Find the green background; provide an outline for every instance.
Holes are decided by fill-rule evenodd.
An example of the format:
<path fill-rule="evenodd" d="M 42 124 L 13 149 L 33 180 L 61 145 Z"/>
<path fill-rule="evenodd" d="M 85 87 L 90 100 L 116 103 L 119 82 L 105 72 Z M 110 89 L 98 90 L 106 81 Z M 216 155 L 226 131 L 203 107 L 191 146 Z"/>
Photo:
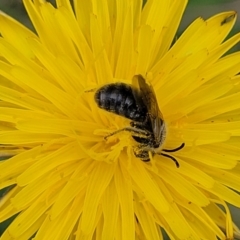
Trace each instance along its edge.
<path fill-rule="evenodd" d="M 210 17 L 215 14 L 221 12 L 233 10 L 239 12 L 240 12 L 240 0 L 190 0 L 188 6 L 184 15 L 182 21 L 181 25 L 177 34 L 179 36 L 186 27 L 195 19 L 200 16 L 205 19 Z M 30 21 L 22 4 L 22 0 L 0 0 L 0 10 L 12 16 L 16 19 L 21 22 L 29 28 L 34 29 Z M 231 207 L 234 220 L 240 228 L 240 209 L 235 208 Z M 231 33 L 230 36 L 240 31 L 240 17 L 239 17 L 234 28 Z M 10 221 L 9 220 L 4 223 L 0 224 L 0 236 Z M 236 45 L 232 51 L 240 51 L 240 44 Z M 48 1 L 53 3 L 55 1 Z M 0 198 L 2 193 L 0 191 Z M 169 239 L 166 236 L 165 239 Z"/>

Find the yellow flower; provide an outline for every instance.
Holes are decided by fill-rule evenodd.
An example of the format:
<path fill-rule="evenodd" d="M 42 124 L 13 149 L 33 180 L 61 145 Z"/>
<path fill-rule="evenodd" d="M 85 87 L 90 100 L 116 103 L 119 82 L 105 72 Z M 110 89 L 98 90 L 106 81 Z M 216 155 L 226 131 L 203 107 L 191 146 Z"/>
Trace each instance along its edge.
<path fill-rule="evenodd" d="M 143 8 L 141 0 L 91 1 L 74 0 L 74 11 L 69 0 L 57 0 L 57 9 L 43 0 L 24 0 L 25 7 L 36 30 L 36 34 L 2 13 L 0 17 L 0 30 L 2 37 L 0 41 L 0 154 L 8 158 L 0 163 L 0 189 L 8 188 L 8 192 L 0 199 L 0 222 L 14 216 L 18 215 L 3 234 L 0 240 L 17 239 L 27 240 L 33 236 L 35 240 L 52 239 L 107 239 L 162 239 L 163 228 L 171 239 L 231 239 L 239 234 L 239 229 L 233 224 L 227 203 L 240 207 L 240 154 L 240 63 L 240 52 L 223 55 L 240 40 L 240 33 L 224 41 L 236 19 L 236 12 L 225 12 L 206 20 L 198 17 L 175 42 L 175 34 L 188 1 L 148 0 Z M 129 125 L 130 120 L 99 108 L 94 99 L 94 90 L 106 84 L 120 82 L 131 85 L 133 76 L 140 74 L 152 85 L 166 125 L 166 139 L 163 144 L 164 149 L 174 149 L 184 142 L 186 147 L 170 155 L 179 162 L 179 169 L 169 158 L 156 154 L 150 155 L 151 161 L 146 163 L 134 155 L 134 149 L 138 144 L 129 132 L 121 132 L 110 137 L 106 140 L 104 136 Z"/>

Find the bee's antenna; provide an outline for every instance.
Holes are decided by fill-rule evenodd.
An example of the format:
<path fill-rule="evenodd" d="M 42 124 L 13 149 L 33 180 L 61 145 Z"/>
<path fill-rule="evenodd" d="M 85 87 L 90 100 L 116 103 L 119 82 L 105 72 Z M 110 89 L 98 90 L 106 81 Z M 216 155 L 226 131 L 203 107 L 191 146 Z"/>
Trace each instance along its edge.
<path fill-rule="evenodd" d="M 177 160 L 172 156 L 168 155 L 169 154 L 160 153 L 161 155 L 169 158 L 175 162 L 177 168 L 179 168 L 179 164 Z"/>
<path fill-rule="evenodd" d="M 181 149 L 185 146 L 185 143 L 182 143 L 180 146 L 174 149 L 162 149 L 162 151 L 167 152 L 175 152 Z"/>
<path fill-rule="evenodd" d="M 182 143 L 180 146 L 174 149 L 162 149 L 163 152 L 175 152 L 181 149 L 185 146 L 185 143 Z M 179 168 L 179 164 L 177 160 L 172 156 L 164 153 L 160 153 L 161 155 L 169 158 L 175 162 L 177 168 Z"/>

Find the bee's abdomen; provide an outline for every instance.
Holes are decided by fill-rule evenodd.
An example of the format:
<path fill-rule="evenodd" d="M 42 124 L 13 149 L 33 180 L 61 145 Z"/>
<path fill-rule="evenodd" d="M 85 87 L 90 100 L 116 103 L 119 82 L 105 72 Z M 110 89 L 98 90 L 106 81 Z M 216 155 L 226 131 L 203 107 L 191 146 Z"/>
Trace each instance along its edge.
<path fill-rule="evenodd" d="M 129 85 L 122 83 L 116 83 L 110 84 L 104 86 L 97 90 L 95 94 L 95 100 L 98 105 L 98 107 L 110 112 L 123 116 L 134 121 L 142 122 L 146 119 L 147 113 L 147 109 L 143 102 L 139 92 L 135 90 Z"/>

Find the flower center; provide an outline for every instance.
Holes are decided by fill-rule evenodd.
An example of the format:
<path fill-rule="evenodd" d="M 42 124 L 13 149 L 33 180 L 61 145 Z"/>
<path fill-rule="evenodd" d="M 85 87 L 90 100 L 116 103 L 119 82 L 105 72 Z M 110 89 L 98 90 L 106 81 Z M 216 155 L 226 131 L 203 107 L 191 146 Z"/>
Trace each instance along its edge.
<path fill-rule="evenodd" d="M 131 134 L 123 131 L 118 133 L 117 133 L 110 136 L 104 135 L 106 136 L 103 136 L 102 140 L 99 145 L 98 152 L 99 150 L 99 158 L 101 155 L 101 160 L 104 161 L 111 163 L 112 162 L 116 162 L 119 158 L 120 154 L 124 151 L 125 152 L 131 150 L 132 152 L 133 144 L 133 139 L 131 138 Z"/>

